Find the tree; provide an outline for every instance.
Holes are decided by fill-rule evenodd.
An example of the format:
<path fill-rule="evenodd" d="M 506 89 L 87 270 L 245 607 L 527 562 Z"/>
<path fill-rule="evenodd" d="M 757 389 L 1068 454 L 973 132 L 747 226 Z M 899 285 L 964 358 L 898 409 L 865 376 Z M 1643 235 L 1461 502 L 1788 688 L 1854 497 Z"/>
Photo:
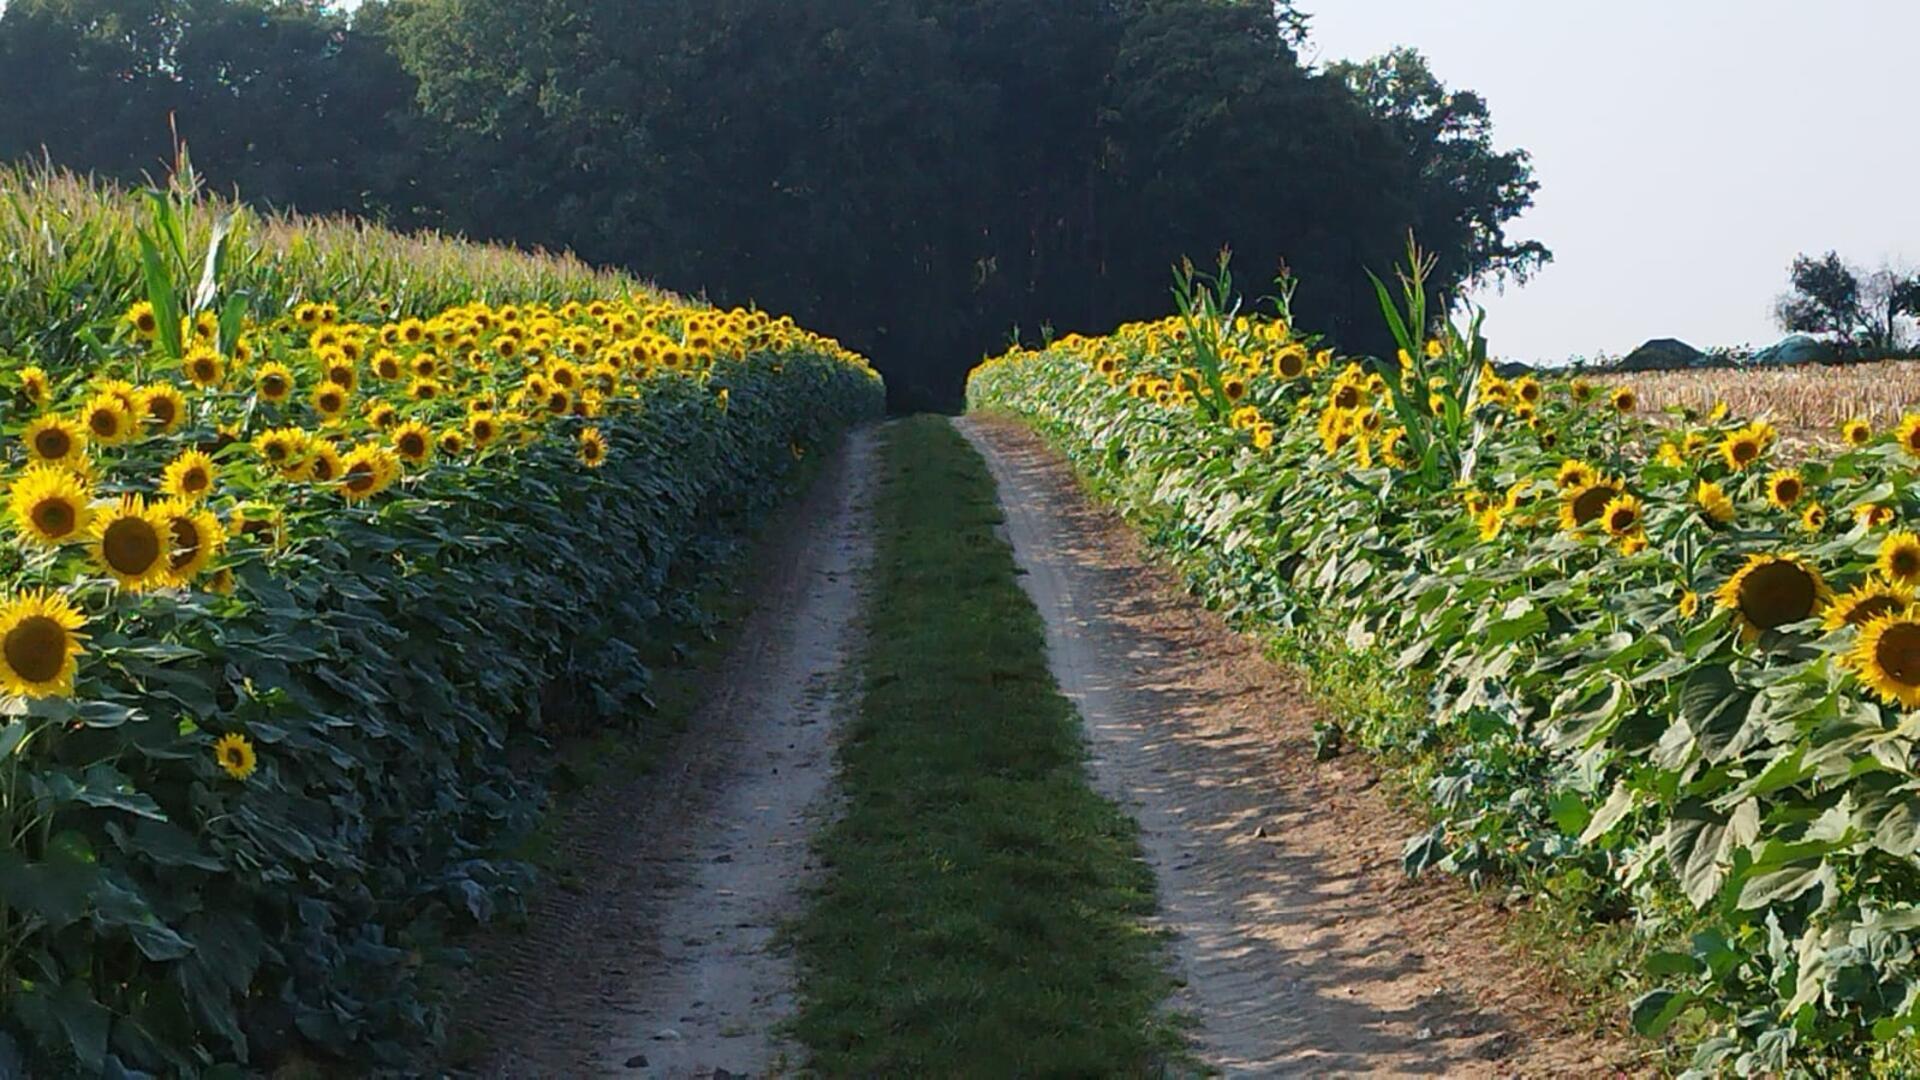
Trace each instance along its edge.
<path fill-rule="evenodd" d="M 1523 150 L 1498 151 L 1493 147 L 1491 114 L 1484 99 L 1472 91 L 1451 91 L 1439 80 L 1424 57 L 1412 48 L 1401 48 L 1363 62 L 1345 62 L 1329 66 L 1328 75 L 1342 80 L 1396 135 L 1411 179 L 1414 207 L 1413 227 L 1425 248 L 1441 257 L 1438 269 L 1445 283 L 1523 282 L 1552 260 L 1552 253 L 1539 241 L 1509 239 L 1505 225 L 1531 205 L 1539 185 L 1533 176 L 1529 155 Z"/>
<path fill-rule="evenodd" d="M 1817 258 L 1803 254 L 1796 256 L 1790 268 L 1790 291 L 1777 299 L 1774 314 L 1782 327 L 1791 332 L 1833 335 L 1846 344 L 1869 351 L 1887 352 L 1900 349 L 1907 339 L 1905 320 L 1920 316 L 1920 274 L 1897 271 L 1887 265 L 1865 274 L 1831 251 Z"/>

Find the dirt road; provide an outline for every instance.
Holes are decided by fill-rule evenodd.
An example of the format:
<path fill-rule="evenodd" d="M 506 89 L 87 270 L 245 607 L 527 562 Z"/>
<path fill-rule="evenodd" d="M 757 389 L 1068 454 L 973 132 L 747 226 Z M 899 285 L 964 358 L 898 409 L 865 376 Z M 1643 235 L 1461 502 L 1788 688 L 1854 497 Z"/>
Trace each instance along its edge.
<path fill-rule="evenodd" d="M 1137 817 L 1185 987 L 1171 1004 L 1197 1018 L 1201 1059 L 1229 1075 L 1606 1076 L 1633 1053 L 1576 1025 L 1567 1006 L 1542 990 L 1538 974 L 1500 945 L 1497 914 L 1448 881 L 1407 882 L 1399 867 L 1401 843 L 1417 826 L 1385 802 L 1363 760 L 1315 763 L 1311 742 L 1312 712 L 1295 681 L 1222 625 L 1153 564 L 1121 521 L 1088 503 L 1066 465 L 1022 426 L 1003 420 L 967 418 L 959 426 L 990 463 L 1026 587 L 1046 622 L 1053 674 L 1084 717 L 1098 786 Z"/>
<path fill-rule="evenodd" d="M 862 573 L 871 550 L 870 481 L 876 470 L 877 431 L 856 431 L 815 485 L 770 554 L 761 596 L 703 707 L 660 769 L 571 811 L 563 832 L 583 871 L 580 890 L 548 889 L 536 903 L 528 931 L 505 949 L 476 1026 L 486 1030 L 489 1055 L 477 1074 L 500 1077 L 617 1076 L 679 1078 L 778 1073 L 791 1063 L 794 1051 L 777 1043 L 772 1029 L 793 1007 L 789 961 L 770 945 L 781 922 L 796 914 L 811 870 L 808 842 L 833 777 L 833 731 L 844 712 L 841 672 L 854 652 Z"/>

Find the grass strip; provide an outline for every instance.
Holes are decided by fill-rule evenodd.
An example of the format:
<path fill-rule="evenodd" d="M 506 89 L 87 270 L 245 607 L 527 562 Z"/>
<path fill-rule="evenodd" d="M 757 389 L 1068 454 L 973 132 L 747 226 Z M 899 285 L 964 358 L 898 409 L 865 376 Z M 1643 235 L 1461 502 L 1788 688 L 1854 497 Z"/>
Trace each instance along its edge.
<path fill-rule="evenodd" d="M 920 418 L 894 424 L 886 440 L 859 709 L 840 752 L 845 813 L 818 841 L 829 870 L 795 933 L 801 966 L 801 1007 L 793 1029 L 824 1075 L 1140 1075 L 1157 1073 L 1180 1053 L 1182 1039 L 1159 1005 L 1168 987 L 1157 939 L 1140 921 L 1154 908 L 1153 878 L 1140 856 L 1134 822 L 1088 786 L 1078 719 L 1048 671 L 1042 622 L 1018 583 L 1012 552 L 994 531 L 1001 518 L 986 465 L 944 419 Z"/>

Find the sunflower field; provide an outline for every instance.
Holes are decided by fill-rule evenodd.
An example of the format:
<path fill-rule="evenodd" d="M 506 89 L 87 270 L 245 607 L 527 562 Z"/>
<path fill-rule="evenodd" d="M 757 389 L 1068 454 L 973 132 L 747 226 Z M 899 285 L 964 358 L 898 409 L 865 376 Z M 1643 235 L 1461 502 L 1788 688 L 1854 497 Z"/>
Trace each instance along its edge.
<path fill-rule="evenodd" d="M 1479 328 L 1431 316 L 1417 252 L 1396 289 L 1376 283 L 1400 355 L 1387 361 L 1339 356 L 1293 324 L 1284 280 L 1275 315 L 1249 315 L 1234 302 L 1230 275 L 1181 275 L 1179 315 L 986 360 L 970 376 L 969 407 L 1021 417 L 1066 454 L 1086 481 L 1130 515 L 1203 596 L 1242 623 L 1307 646 L 1309 658 L 1363 658 L 1380 679 L 1424 696 L 1409 721 L 1361 720 L 1344 736 L 1413 761 L 1436 824 L 1408 842 L 1407 866 L 1552 882 L 1581 896 L 1591 919 L 1632 923 L 1653 946 L 1632 1019 L 1642 1033 L 1684 1038 L 1699 1073 L 1779 1071 L 1804 1062 L 1911 1063 L 1920 1003 L 1920 607 L 1920 414 L 1880 431 L 1859 420 L 1842 425 L 1833 450 L 1785 461 L 1770 423 L 1716 408 L 1648 415 L 1631 386 L 1495 374 Z"/>
<path fill-rule="evenodd" d="M 0 563 L 0 1075 L 234 1075 L 302 1057 L 340 1060 L 352 1070 L 400 1065 L 438 1035 L 443 1017 L 422 986 L 451 929 L 515 904 L 529 872 L 499 851 L 532 824 L 547 798 L 542 752 L 557 734 L 630 726 L 646 715 L 648 676 L 639 645 L 702 626 L 690 573 L 719 561 L 779 498 L 798 460 L 881 409 L 881 382 L 862 359 L 780 317 L 706 308 L 565 260 L 434 238 L 403 238 L 350 222 L 255 221 L 182 185 L 138 198 L 56 174 L 0 173 L 12 234 L 0 259 L 0 379 L 8 535 Z"/>

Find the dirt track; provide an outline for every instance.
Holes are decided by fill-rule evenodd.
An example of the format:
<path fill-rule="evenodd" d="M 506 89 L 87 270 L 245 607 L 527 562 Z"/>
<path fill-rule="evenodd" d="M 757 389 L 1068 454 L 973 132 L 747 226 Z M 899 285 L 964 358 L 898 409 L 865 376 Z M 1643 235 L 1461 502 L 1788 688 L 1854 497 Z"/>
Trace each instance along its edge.
<path fill-rule="evenodd" d="M 878 432 L 868 429 L 854 433 L 769 548 L 758 602 L 703 707 L 659 770 L 570 811 L 564 835 L 584 873 L 582 890 L 547 889 L 536 903 L 529 930 L 501 949 L 504 970 L 489 978 L 479 1026 L 486 1028 L 491 1055 L 476 1072 L 489 1077 L 702 1077 L 782 1073 L 794 1056 L 772 1033 L 793 1006 L 791 965 L 771 944 L 780 924 L 796 913 L 810 870 L 808 842 L 833 775 L 833 734 L 844 711 L 840 674 L 855 648 L 861 574 L 871 549 L 870 497 Z"/>
<path fill-rule="evenodd" d="M 1054 676 L 1085 719 L 1098 786 L 1137 817 L 1185 987 L 1171 1004 L 1197 1018 L 1201 1059 L 1229 1075 L 1606 1076 L 1633 1051 L 1575 1025 L 1565 1004 L 1540 990 L 1538 975 L 1499 944 L 1499 915 L 1449 881 L 1408 882 L 1399 868 L 1401 843 L 1416 827 L 1378 792 L 1363 760 L 1317 764 L 1311 747 L 1312 712 L 1296 682 L 1229 630 L 1152 564 L 1123 522 L 1088 503 L 1066 465 L 1027 430 L 1009 421 L 969 417 L 958 424 L 992 468 L 1025 585 L 1045 621 Z"/>

